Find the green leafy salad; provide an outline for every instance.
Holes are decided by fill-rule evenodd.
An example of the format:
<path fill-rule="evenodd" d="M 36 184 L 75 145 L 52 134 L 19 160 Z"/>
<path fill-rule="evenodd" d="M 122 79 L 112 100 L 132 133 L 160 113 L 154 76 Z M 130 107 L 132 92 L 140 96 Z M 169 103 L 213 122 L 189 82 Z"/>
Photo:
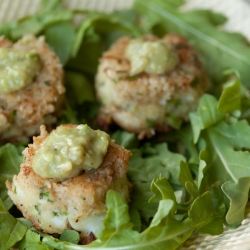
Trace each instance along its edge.
<path fill-rule="evenodd" d="M 133 7 L 128 10 L 114 12 L 110 14 L 84 10 L 70 10 L 63 8 L 60 0 L 44 0 L 38 13 L 0 26 L 0 34 L 14 42 L 25 34 L 44 35 L 46 41 L 54 50 L 64 66 L 65 73 L 66 101 L 65 109 L 57 125 L 66 123 L 87 124 L 94 128 L 99 128 L 95 122 L 100 105 L 95 99 L 94 80 L 99 59 L 103 51 L 107 50 L 116 39 L 124 35 L 138 37 L 144 34 L 153 34 L 161 37 L 167 33 L 176 33 L 186 37 L 201 56 L 212 83 L 210 90 L 200 98 L 197 109 L 189 114 L 190 122 L 182 125 L 180 129 L 139 141 L 136 136 L 115 126 L 108 128 L 112 139 L 132 152 L 127 174 L 134 190 L 130 195 L 131 201 L 128 205 L 117 192 L 110 190 L 106 197 L 107 213 L 103 222 L 104 228 L 96 234 L 96 240 L 87 245 L 79 245 L 79 233 L 73 230 L 66 230 L 60 235 L 50 235 L 37 231 L 28 220 L 24 219 L 7 194 L 6 180 L 12 181 L 13 175 L 17 175 L 23 158 L 22 153 L 28 142 L 13 144 L 3 144 L 0 148 L 0 249 L 5 250 L 13 248 L 24 250 L 81 249 L 166 249 L 170 250 L 180 248 L 193 233 L 217 235 L 223 232 L 223 227 L 236 228 L 241 224 L 249 197 L 250 181 L 250 97 L 249 93 L 250 83 L 250 45 L 241 34 L 223 32 L 217 27 L 226 22 L 226 18 L 219 14 L 206 10 L 183 12 L 179 10 L 184 0 L 135 0 Z"/>

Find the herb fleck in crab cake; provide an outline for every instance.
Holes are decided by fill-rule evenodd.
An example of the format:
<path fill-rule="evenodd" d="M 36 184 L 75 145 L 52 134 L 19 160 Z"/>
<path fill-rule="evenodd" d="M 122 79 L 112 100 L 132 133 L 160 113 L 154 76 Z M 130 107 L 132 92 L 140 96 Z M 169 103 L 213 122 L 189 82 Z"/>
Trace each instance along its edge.
<path fill-rule="evenodd" d="M 15 43 L 14 43 L 2 37 L 0 39 L 0 138 L 6 140 L 21 140 L 39 133 L 39 128 L 42 123 L 48 125 L 56 122 L 56 112 L 60 109 L 62 102 L 65 90 L 63 82 L 63 71 L 61 63 L 56 55 L 45 42 L 43 37 L 37 38 L 31 35 L 27 35 Z"/>
<path fill-rule="evenodd" d="M 98 130 L 92 130 L 86 125 L 76 125 L 68 124 L 59 126 L 49 134 L 47 132 L 44 126 L 41 126 L 41 135 L 34 138 L 34 142 L 27 147 L 23 153 L 25 158 L 21 166 L 19 175 L 13 177 L 13 182 L 6 182 L 9 196 L 27 219 L 39 230 L 52 234 L 59 233 L 66 229 L 74 229 L 80 232 L 83 240 L 90 237 L 102 228 L 102 221 L 106 213 L 106 206 L 105 201 L 107 190 L 112 189 L 120 193 L 126 201 L 129 201 L 129 191 L 132 185 L 127 181 L 126 173 L 131 152 L 115 144 L 105 132 Z"/>
<path fill-rule="evenodd" d="M 137 134 L 140 139 L 153 136 L 156 131 L 163 132 L 168 131 L 171 127 L 178 128 L 182 122 L 188 120 L 188 113 L 196 108 L 199 98 L 208 88 L 209 82 L 202 65 L 196 52 L 183 37 L 174 34 L 170 34 L 160 39 L 154 36 L 145 36 L 140 38 L 134 39 L 127 37 L 122 37 L 107 51 L 101 57 L 95 84 L 98 97 L 103 106 L 100 113 L 99 122 L 107 125 L 113 121 L 124 129 Z"/>

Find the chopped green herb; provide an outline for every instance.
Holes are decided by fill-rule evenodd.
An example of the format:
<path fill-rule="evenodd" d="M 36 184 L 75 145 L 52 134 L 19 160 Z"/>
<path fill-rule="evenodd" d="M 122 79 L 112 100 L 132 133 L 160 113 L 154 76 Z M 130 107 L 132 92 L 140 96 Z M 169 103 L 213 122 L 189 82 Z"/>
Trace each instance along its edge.
<path fill-rule="evenodd" d="M 68 215 L 68 212 L 64 211 L 57 210 L 59 211 L 54 211 L 52 212 L 54 216 L 64 216 Z"/>
<path fill-rule="evenodd" d="M 44 192 L 40 190 L 39 198 L 42 199 L 43 199 L 44 196 L 49 197 L 49 192 L 47 191 L 48 192 Z"/>
<path fill-rule="evenodd" d="M 40 214 L 39 205 L 34 205 L 35 209 L 38 213 L 39 214 Z"/>
<path fill-rule="evenodd" d="M 58 216 L 58 212 L 56 211 L 54 211 L 52 212 L 54 216 Z"/>
<path fill-rule="evenodd" d="M 66 212 L 62 211 L 59 211 L 59 213 L 61 216 L 65 216 L 68 215 L 68 212 L 64 211 Z"/>

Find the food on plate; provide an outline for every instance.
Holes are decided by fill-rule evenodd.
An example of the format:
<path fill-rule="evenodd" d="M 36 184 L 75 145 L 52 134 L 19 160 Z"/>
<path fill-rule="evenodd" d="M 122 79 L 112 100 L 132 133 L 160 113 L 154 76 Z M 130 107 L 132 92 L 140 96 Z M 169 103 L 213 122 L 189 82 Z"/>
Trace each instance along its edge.
<path fill-rule="evenodd" d="M 63 107 L 55 109 L 62 112 L 62 117 L 52 126 L 41 127 L 42 135 L 34 137 L 34 142 L 24 152 L 24 163 L 22 153 L 28 142 L 13 142 L 25 137 L 22 132 L 20 136 L 1 138 L 0 157 L 0 222 L 5 226 L 0 227 L 1 250 L 16 249 L 104 249 L 177 249 L 209 245 L 218 246 L 217 238 L 209 235 L 220 235 L 225 228 L 236 228 L 243 222 L 246 205 L 249 201 L 249 183 L 250 169 L 249 165 L 250 131 L 249 72 L 250 47 L 241 35 L 222 31 L 225 19 L 222 15 L 205 10 L 185 11 L 181 1 L 159 0 L 150 1 L 135 0 L 132 9 L 105 13 L 87 11 L 72 2 L 66 10 L 61 0 L 41 1 L 41 8 L 38 13 L 0 25 L 0 34 L 14 42 L 25 34 L 43 35 L 47 44 L 57 53 L 64 68 L 66 93 Z M 2 96 L 29 88 L 30 82 L 40 71 L 42 64 L 36 52 L 32 50 L 25 57 L 25 62 L 17 65 L 20 69 L 27 69 L 29 74 L 21 74 L 22 78 L 15 78 L 11 86 L 2 73 Z M 54 129 L 58 124 L 87 124 L 92 128 L 106 129 L 110 136 L 100 133 L 103 140 L 92 140 L 99 132 L 92 132 L 86 125 L 64 125 Z M 120 43 L 105 53 L 100 63 L 100 71 L 96 76 L 99 57 L 120 36 Z M 188 41 L 178 35 L 169 35 L 160 39 L 153 35 L 166 35 L 170 32 L 182 34 Z M 94 97 L 93 80 L 99 79 L 96 84 L 99 102 Z M 128 161 L 130 153 L 112 142 L 110 138 L 131 151 L 132 155 Z M 96 153 L 93 158 L 83 157 L 83 152 Z M 211 81 L 211 87 L 201 63 L 205 65 Z M 91 139 L 91 144 L 83 142 L 80 135 Z M 239 231 L 229 231 L 232 238 L 243 228 L 239 226 Z M 2 50 L 1 56 L 6 57 L 8 50 Z M 16 111 L 7 119 L 11 120 L 16 116 Z M 101 103 L 103 112 L 98 112 Z M 185 122 L 188 117 L 191 121 L 179 126 Z M 19 207 L 27 219 L 22 217 Z M 14 143 L 5 143 L 7 139 Z M 224 240 L 226 234 L 219 237 Z M 111 9 L 117 5 L 110 4 Z M 132 185 L 134 191 L 129 193 Z M 199 101 L 197 108 L 193 108 Z"/>
<path fill-rule="evenodd" d="M 61 108 L 63 101 L 63 95 L 65 91 L 63 80 L 63 68 L 57 56 L 44 41 L 44 37 L 35 37 L 31 35 L 26 35 L 15 43 L 13 43 L 3 37 L 0 38 L 0 74 L 1 78 L 0 85 L 0 138 L 7 140 L 21 140 L 39 133 L 39 128 L 41 124 L 50 125 L 56 121 L 57 113 Z"/>
<path fill-rule="evenodd" d="M 198 101 L 201 96 L 209 87 L 209 81 L 201 62 L 198 54 L 188 42 L 186 39 L 179 35 L 173 34 L 165 35 L 162 39 L 152 35 L 147 35 L 140 38 L 136 38 L 122 37 L 107 51 L 101 56 L 95 85 L 98 98 L 102 105 L 101 112 L 99 119 L 100 123 L 107 125 L 113 121 L 125 130 L 138 134 L 139 139 L 153 136 L 156 131 L 163 132 L 168 131 L 171 127 L 178 128 L 182 121 L 187 121 L 189 112 L 194 110 L 197 106 Z"/>
<path fill-rule="evenodd" d="M 61 233 L 66 229 L 74 229 L 81 232 L 82 238 L 87 238 L 94 234 L 102 228 L 102 221 L 106 214 L 106 209 L 105 200 L 107 191 L 112 189 L 120 193 L 128 203 L 129 199 L 129 193 L 131 186 L 127 179 L 126 174 L 128 163 L 131 153 L 122 147 L 115 144 L 105 132 L 98 130 L 93 130 L 86 125 L 78 125 L 69 124 L 59 126 L 49 134 L 45 126 L 41 126 L 41 135 L 34 138 L 34 142 L 27 147 L 24 151 L 24 161 L 21 165 L 19 174 L 13 177 L 13 182 L 6 182 L 9 196 L 26 218 L 32 222 L 33 226 L 40 230 L 51 234 L 56 233 Z"/>

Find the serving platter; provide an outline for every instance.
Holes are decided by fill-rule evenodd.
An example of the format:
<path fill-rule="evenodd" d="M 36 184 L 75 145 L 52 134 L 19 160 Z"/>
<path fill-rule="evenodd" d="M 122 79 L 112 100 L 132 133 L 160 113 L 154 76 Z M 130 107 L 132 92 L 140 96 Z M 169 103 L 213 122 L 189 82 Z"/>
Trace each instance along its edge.
<path fill-rule="evenodd" d="M 228 22 L 221 28 L 230 31 L 242 33 L 250 42 L 250 31 L 249 27 L 250 23 L 250 5 L 248 0 L 224 0 L 220 1 L 216 0 L 205 1 L 195 0 L 187 0 L 182 9 L 184 11 L 191 9 L 211 9 L 221 13 L 228 17 Z M 199 235 L 195 233 L 192 236 L 184 245 L 181 249 L 183 250 L 192 249 L 209 249 L 213 250 L 226 249 L 238 249 L 245 250 L 250 249 L 250 206 L 248 206 L 246 210 L 246 217 L 242 222 L 241 226 L 236 229 L 225 229 L 223 234 L 217 236 L 203 235 Z M 0 0 L 0 19 L 1 23 L 32 14 L 39 10 L 40 0 Z M 109 12 L 121 9 L 128 8 L 133 4 L 133 0 L 64 0 L 63 3 L 67 8 L 78 9 L 85 9 Z"/>

